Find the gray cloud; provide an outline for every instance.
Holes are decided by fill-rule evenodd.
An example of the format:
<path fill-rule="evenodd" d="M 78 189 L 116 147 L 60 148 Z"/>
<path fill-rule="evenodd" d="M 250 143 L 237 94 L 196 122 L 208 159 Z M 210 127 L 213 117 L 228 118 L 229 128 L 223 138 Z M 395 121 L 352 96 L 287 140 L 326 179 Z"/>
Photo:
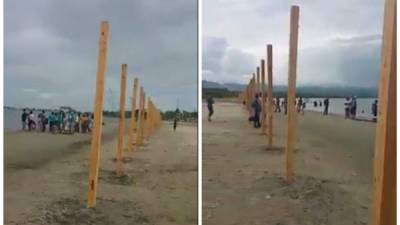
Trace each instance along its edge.
<path fill-rule="evenodd" d="M 203 78 L 204 79 L 212 81 L 231 82 L 233 81 L 238 82 L 242 82 L 246 79 L 248 79 L 244 77 L 255 67 L 255 57 L 252 55 L 244 52 L 239 49 L 233 48 L 230 46 L 224 38 L 208 37 L 203 37 L 203 46 L 202 50 L 203 58 L 203 66 L 202 70 Z"/>
<path fill-rule="evenodd" d="M 249 74 L 253 73 L 261 58 L 266 58 L 265 44 L 272 44 L 274 49 L 274 84 L 287 84 L 287 78 L 290 6 L 296 4 L 300 6 L 298 66 L 298 85 L 306 84 L 327 85 L 332 84 L 347 85 L 378 86 L 381 39 L 384 0 L 341 0 L 335 1 L 301 0 L 274 0 L 270 1 L 256 0 L 250 2 L 242 0 L 203 0 L 203 37 L 213 37 L 225 40 L 230 49 L 235 49 L 248 55 L 247 60 L 237 61 L 233 64 L 241 68 L 231 68 L 239 74 Z M 207 74 L 207 78 L 213 81 L 227 82 L 227 77 L 213 74 L 203 70 L 203 74 Z M 242 70 L 248 67 L 243 65 L 254 65 L 246 71 Z M 203 62 L 207 62 L 207 56 L 203 54 Z M 240 81 L 239 79 L 233 78 L 229 81 Z M 248 82 L 242 78 L 241 83 Z M 254 61 L 249 64 L 249 59 Z M 225 56 L 219 58 L 222 61 Z M 230 75 L 236 72 L 230 71 Z"/>
<path fill-rule="evenodd" d="M 92 110 L 94 96 L 97 60 L 99 24 L 103 20 L 108 20 L 110 24 L 110 35 L 108 53 L 106 89 L 114 90 L 114 101 L 119 102 L 118 95 L 120 72 L 120 64 L 128 63 L 128 95 L 131 96 L 131 85 L 134 76 L 139 78 L 147 93 L 163 109 L 174 108 L 176 99 L 180 98 L 180 107 L 191 110 L 197 107 L 197 2 L 193 0 L 163 1 L 159 0 L 139 1 L 108 1 L 104 0 L 66 1 L 39 0 L 34 2 L 17 0 L 15 1 L 5 1 L 5 104 L 17 106 L 54 107 L 62 105 L 70 105 L 79 109 Z M 38 93 L 26 93 L 23 89 L 37 89 Z M 110 108 L 110 99 L 105 106 Z"/>

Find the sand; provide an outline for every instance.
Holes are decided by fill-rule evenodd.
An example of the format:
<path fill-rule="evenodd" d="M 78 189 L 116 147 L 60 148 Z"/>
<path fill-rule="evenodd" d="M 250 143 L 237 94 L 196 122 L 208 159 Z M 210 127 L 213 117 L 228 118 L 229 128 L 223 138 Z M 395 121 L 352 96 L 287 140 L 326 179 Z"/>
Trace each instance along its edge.
<path fill-rule="evenodd" d="M 86 203 L 88 172 L 88 162 L 90 147 L 90 135 L 78 134 L 72 136 L 35 133 L 17 133 L 5 135 L 5 180 L 4 184 L 5 224 L 148 224 L 197 224 L 197 126 L 193 124 L 179 124 L 176 133 L 172 129 L 172 124 L 163 123 L 159 130 L 146 140 L 144 145 L 132 154 L 124 151 L 124 176 L 116 177 L 114 173 L 115 164 L 114 162 L 117 144 L 116 135 L 116 124 L 107 123 L 104 130 L 101 157 L 97 203 L 95 209 L 86 209 Z"/>
<path fill-rule="evenodd" d="M 206 121 L 207 112 L 206 105 L 203 106 L 203 224 L 210 225 L 236 224 L 303 225 L 344 225 L 365 224 L 369 221 L 372 190 L 372 173 L 375 127 L 375 123 L 347 120 L 339 116 L 323 116 L 319 113 L 306 112 L 305 116 L 299 116 L 298 127 L 297 149 L 295 155 L 295 181 L 292 185 L 288 185 L 283 178 L 285 170 L 284 151 L 285 143 L 286 117 L 282 114 L 275 114 L 275 128 L 274 145 L 272 149 L 267 149 L 267 137 L 261 134 L 261 129 L 255 129 L 247 120 L 248 114 L 240 104 L 231 100 L 229 102 L 219 101 L 215 104 L 214 120 L 210 122 Z"/>

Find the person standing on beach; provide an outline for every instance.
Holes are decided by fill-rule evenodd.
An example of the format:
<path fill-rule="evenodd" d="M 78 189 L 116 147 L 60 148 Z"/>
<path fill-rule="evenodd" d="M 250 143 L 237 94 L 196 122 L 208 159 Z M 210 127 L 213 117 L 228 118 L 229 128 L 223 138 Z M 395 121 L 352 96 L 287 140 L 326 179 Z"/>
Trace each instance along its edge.
<path fill-rule="evenodd" d="M 177 117 L 174 118 L 173 126 L 173 130 L 176 131 L 177 125 L 177 121 L 178 123 Z"/>
<path fill-rule="evenodd" d="M 41 132 L 42 129 L 42 125 L 43 127 L 42 123 L 43 111 L 39 113 L 38 116 L 37 120 L 38 128 Z"/>
<path fill-rule="evenodd" d="M 287 114 L 287 98 L 285 95 L 283 102 L 284 112 L 286 116 Z"/>
<path fill-rule="evenodd" d="M 276 97 L 275 111 L 273 112 L 279 112 L 280 113 L 281 112 L 280 103 L 280 98 L 278 97 Z"/>
<path fill-rule="evenodd" d="M 355 118 L 357 114 L 357 101 L 356 96 L 353 96 L 351 102 L 351 106 L 350 110 L 351 118 L 354 119 L 355 119 Z"/>
<path fill-rule="evenodd" d="M 207 105 L 209 113 L 208 116 L 208 121 L 211 121 L 211 116 L 212 116 L 214 112 L 213 107 L 214 101 L 212 97 L 210 95 L 207 99 Z"/>
<path fill-rule="evenodd" d="M 59 112 L 55 111 L 57 112 L 54 112 L 54 126 L 53 131 L 54 133 L 59 132 L 60 132 L 60 117 Z"/>
<path fill-rule="evenodd" d="M 36 124 L 34 120 L 34 115 L 33 111 L 30 111 L 29 115 L 28 116 L 28 130 L 30 131 L 36 129 Z"/>
<path fill-rule="evenodd" d="M 375 100 L 373 103 L 371 108 L 373 117 L 373 121 L 377 122 L 375 121 L 377 121 L 377 116 L 378 104 L 378 100 Z"/>
<path fill-rule="evenodd" d="M 351 106 L 350 98 L 348 97 L 346 97 L 346 100 L 344 104 L 345 106 L 345 117 L 346 119 L 350 117 L 350 104 Z"/>
<path fill-rule="evenodd" d="M 55 128 L 55 117 L 54 112 L 51 112 L 48 117 L 49 128 L 49 132 L 53 132 L 53 131 Z"/>
<path fill-rule="evenodd" d="M 40 127 L 39 125 L 41 132 L 45 132 L 46 130 L 46 126 L 48 122 L 48 119 L 47 118 L 44 110 L 41 110 L 43 111 L 39 114 L 38 118 L 38 122 L 40 122 Z"/>
<path fill-rule="evenodd" d="M 258 94 L 256 94 L 255 97 L 254 102 L 253 100 L 252 107 L 254 112 L 254 116 L 253 120 L 254 124 L 254 128 L 258 128 L 261 127 L 260 118 L 261 109 L 261 104 L 258 97 Z"/>
<path fill-rule="evenodd" d="M 299 97 L 298 101 L 297 102 L 297 112 L 302 114 L 303 116 L 304 114 L 303 105 L 303 101 L 302 97 Z"/>
<path fill-rule="evenodd" d="M 324 108 L 323 115 L 328 115 L 329 103 L 329 98 L 325 98 L 324 101 Z"/>
<path fill-rule="evenodd" d="M 78 112 L 75 116 L 75 132 L 79 133 L 80 129 L 80 112 Z"/>
<path fill-rule="evenodd" d="M 25 131 L 26 129 L 27 122 L 28 112 L 27 114 L 26 109 L 23 109 L 23 112 L 21 116 L 22 130 Z"/>

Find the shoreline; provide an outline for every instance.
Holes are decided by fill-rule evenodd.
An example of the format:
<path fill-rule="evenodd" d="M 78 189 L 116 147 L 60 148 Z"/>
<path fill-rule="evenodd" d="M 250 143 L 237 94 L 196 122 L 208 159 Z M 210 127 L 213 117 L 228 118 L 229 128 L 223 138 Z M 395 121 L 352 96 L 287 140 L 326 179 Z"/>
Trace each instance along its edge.
<path fill-rule="evenodd" d="M 355 119 L 347 118 L 345 118 L 344 111 L 344 107 L 343 110 L 343 114 L 339 113 L 331 112 L 330 113 L 328 109 L 328 115 L 326 116 L 332 116 L 349 120 L 353 121 L 362 122 L 376 123 L 376 121 L 373 121 L 373 117 L 372 114 L 364 113 L 358 113 Z M 236 98 L 214 98 L 215 103 L 234 103 L 243 106 L 243 104 Z M 312 108 L 308 107 L 309 108 L 305 108 L 305 113 L 319 114 L 322 115 L 322 112 L 323 107 L 320 107 L 316 108 L 317 110 L 313 110 Z M 284 114 L 283 106 L 282 108 L 281 106 L 281 111 L 280 113 L 276 112 L 273 113 L 275 114 Z M 202 104 L 203 106 L 208 103 L 203 99 Z M 301 113 L 297 115 L 301 116 Z M 318 110 L 320 110 L 322 111 L 318 111 Z"/>

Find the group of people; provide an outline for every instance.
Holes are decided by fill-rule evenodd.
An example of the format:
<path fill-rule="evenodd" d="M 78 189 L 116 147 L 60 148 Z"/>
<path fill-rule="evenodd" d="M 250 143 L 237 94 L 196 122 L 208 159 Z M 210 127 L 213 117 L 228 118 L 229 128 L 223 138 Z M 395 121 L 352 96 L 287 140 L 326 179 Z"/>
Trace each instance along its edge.
<path fill-rule="evenodd" d="M 357 114 L 357 98 L 356 96 L 350 97 L 352 98 L 347 97 L 344 104 L 345 112 L 345 118 L 355 119 Z M 373 117 L 372 120 L 375 121 L 377 120 L 378 106 L 378 100 L 374 100 L 371 106 L 371 113 Z M 364 110 L 362 110 L 361 113 L 364 113 Z"/>
<path fill-rule="evenodd" d="M 354 95 L 352 98 L 347 97 L 344 104 L 345 114 L 345 118 L 348 118 L 355 119 L 357 112 L 357 99 Z"/>
<path fill-rule="evenodd" d="M 93 116 L 88 113 L 82 113 L 70 110 L 71 111 L 63 111 L 63 110 L 47 112 L 47 114 L 43 109 L 36 117 L 33 111 L 29 111 L 29 114 L 26 109 L 24 109 L 21 116 L 22 131 L 39 131 L 44 132 L 48 131 L 54 133 L 73 133 L 78 132 L 84 133 L 91 132 L 92 126 Z"/>
<path fill-rule="evenodd" d="M 254 99 L 251 104 L 251 108 L 252 108 L 251 114 L 249 118 L 249 121 L 253 121 L 255 129 L 261 127 L 260 116 L 262 110 L 262 106 L 261 93 L 257 93 Z M 279 113 L 281 112 L 281 107 L 283 107 L 284 111 L 285 116 L 286 115 L 288 110 L 287 107 L 287 97 L 284 97 L 282 102 L 279 97 L 275 97 L 273 104 L 274 108 L 274 112 Z M 302 97 L 299 97 L 294 103 L 296 107 L 296 111 L 300 114 L 304 115 L 304 112 L 306 107 L 306 103 Z M 326 98 L 323 103 L 324 103 L 324 108 L 323 115 L 328 115 L 329 104 L 329 100 L 330 99 Z M 243 102 L 244 105 L 247 102 Z M 321 104 L 322 106 L 322 101 Z"/>
<path fill-rule="evenodd" d="M 262 109 L 261 93 L 256 93 L 254 99 L 251 103 L 251 114 L 248 120 L 253 122 L 255 128 L 261 127 L 260 117 Z M 351 98 L 346 98 L 345 107 L 345 118 L 355 119 L 357 112 L 357 99 L 355 95 Z M 319 101 L 316 100 L 312 102 L 315 108 L 319 107 L 323 107 L 322 115 L 328 115 L 329 111 L 330 101 L 329 97 Z M 283 107 L 285 115 L 287 113 L 287 99 L 288 98 L 284 97 L 282 102 L 278 96 L 274 100 L 274 112 L 281 113 L 281 107 Z M 304 115 L 304 113 L 306 106 L 306 101 L 300 96 L 294 103 L 296 107 L 296 111 L 300 114 Z M 213 115 L 214 111 L 213 107 L 214 101 L 212 97 L 207 97 L 207 105 L 209 113 L 208 116 L 208 120 L 211 121 L 211 116 Z M 376 121 L 377 114 L 378 110 L 378 100 L 375 100 L 372 104 L 371 111 L 373 116 L 373 120 Z M 247 102 L 243 102 L 244 106 Z"/>

